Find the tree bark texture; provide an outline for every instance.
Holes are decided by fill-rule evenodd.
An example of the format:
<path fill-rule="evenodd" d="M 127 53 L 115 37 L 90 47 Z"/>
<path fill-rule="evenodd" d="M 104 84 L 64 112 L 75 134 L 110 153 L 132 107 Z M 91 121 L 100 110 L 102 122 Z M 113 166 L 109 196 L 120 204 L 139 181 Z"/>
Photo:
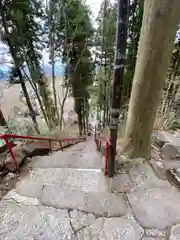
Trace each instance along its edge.
<path fill-rule="evenodd" d="M 143 20 L 140 39 L 135 71 L 130 101 L 124 140 L 122 147 L 123 152 L 128 154 L 132 158 L 142 157 L 146 158 L 150 157 L 151 136 L 153 129 L 153 125 L 155 121 L 157 111 L 167 72 L 169 63 L 173 49 L 174 42 L 179 20 L 180 4 L 180 0 L 145 0 Z"/>

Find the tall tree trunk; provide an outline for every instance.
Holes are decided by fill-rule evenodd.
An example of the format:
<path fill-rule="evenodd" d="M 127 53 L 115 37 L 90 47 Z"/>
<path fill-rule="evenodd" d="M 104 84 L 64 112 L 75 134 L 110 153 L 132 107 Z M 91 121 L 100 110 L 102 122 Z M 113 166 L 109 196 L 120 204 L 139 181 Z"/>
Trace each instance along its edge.
<path fill-rule="evenodd" d="M 2 110 L 0 108 L 0 126 L 6 127 L 7 125 L 7 123 L 3 114 Z"/>
<path fill-rule="evenodd" d="M 80 98 L 75 98 L 75 106 L 74 108 L 77 115 L 78 125 L 79 130 L 79 134 L 81 137 L 83 128 L 82 121 L 82 103 L 81 105 L 82 99 Z"/>
<path fill-rule="evenodd" d="M 29 82 L 31 85 L 36 95 L 40 108 L 43 116 L 48 128 L 50 129 L 49 125 L 48 120 L 45 109 L 44 110 L 43 102 L 42 101 L 37 87 L 35 83 L 34 85 L 31 81 L 31 79 Z"/>
<path fill-rule="evenodd" d="M 14 51 L 14 47 L 10 36 L 9 34 L 9 30 L 7 24 L 6 17 L 5 19 L 3 8 L 0 3 L 0 11 L 2 20 L 2 24 L 4 28 L 6 36 L 6 38 L 10 51 L 11 54 L 14 61 L 14 63 L 16 67 L 17 72 L 21 85 L 27 104 L 27 105 L 29 109 L 32 120 L 33 121 L 35 130 L 39 133 L 40 132 L 38 126 L 36 119 L 36 115 L 30 100 L 28 92 L 22 75 L 19 65 L 16 60 L 16 52 Z"/>
<path fill-rule="evenodd" d="M 103 124 L 102 122 L 103 128 L 104 128 L 106 124 L 106 106 L 107 94 L 106 96 L 107 90 L 107 62 L 106 64 L 107 58 L 107 51 L 105 45 L 106 26 L 107 10 L 107 0 L 104 0 L 103 18 L 103 29 L 102 33 L 103 37 L 102 44 L 102 53 L 104 53 L 104 94 L 103 98 L 104 96 L 103 112 Z"/>
<path fill-rule="evenodd" d="M 59 123 L 59 113 L 57 103 L 56 84 L 55 86 L 56 81 L 55 70 L 55 60 L 54 47 L 55 49 L 54 44 L 54 33 L 52 33 L 51 40 L 51 49 L 52 65 L 52 86 L 53 90 L 54 102 L 54 107 L 56 111 L 56 113 L 55 113 L 57 116 L 57 123 Z"/>
<path fill-rule="evenodd" d="M 96 119 L 98 123 L 97 129 L 98 127 L 99 129 L 99 124 L 100 114 L 100 110 L 99 112 L 100 108 L 98 103 L 97 107 L 96 111 L 97 109 L 96 115 Z"/>
<path fill-rule="evenodd" d="M 99 119 L 99 129 L 103 128 L 102 127 L 102 105 L 100 105 Z"/>
<path fill-rule="evenodd" d="M 35 77 L 34 70 L 32 69 L 32 65 L 30 60 L 27 55 L 24 49 L 23 48 L 24 55 L 28 69 L 31 76 L 31 80 L 30 78 L 24 71 L 24 73 L 36 95 L 39 105 L 45 121 L 47 125 L 48 128 L 50 129 L 48 121 L 48 117 L 44 108 L 43 103 L 41 99 L 41 97 L 37 86 L 37 82 L 36 81 L 37 77 Z"/>
<path fill-rule="evenodd" d="M 89 128 L 89 105 L 88 100 L 89 99 L 85 98 L 85 119 L 86 129 L 88 132 Z"/>
<path fill-rule="evenodd" d="M 63 118 L 64 120 L 63 116 L 64 112 L 64 108 L 65 102 L 68 96 L 68 94 L 69 88 L 67 84 L 65 91 L 65 93 L 61 95 L 63 95 L 63 98 L 61 102 L 59 98 L 60 112 L 59 127 L 61 131 L 63 127 Z"/>
<path fill-rule="evenodd" d="M 140 5 L 140 7 L 144 8 L 144 4 L 145 0 L 138 0 L 138 2 Z"/>
<path fill-rule="evenodd" d="M 176 66 L 174 70 L 174 75 L 173 73 L 174 78 L 170 86 L 170 88 L 168 94 L 168 106 L 172 106 L 171 105 L 173 102 L 175 98 L 178 88 L 177 83 L 177 78 L 176 80 L 177 75 L 180 65 L 180 56 L 179 53 L 177 58 L 176 65 Z"/>
<path fill-rule="evenodd" d="M 102 122 L 103 128 L 104 128 L 107 122 L 106 117 L 106 107 L 107 103 L 106 105 L 107 101 L 107 94 L 106 96 L 107 92 L 107 85 L 106 80 L 105 78 L 104 87 L 104 97 L 103 95 L 104 99 L 103 114 L 103 124 Z M 106 75 L 105 73 L 105 77 L 106 79 Z"/>
<path fill-rule="evenodd" d="M 78 119 L 79 133 L 80 137 L 82 134 L 83 127 L 82 124 L 82 115 L 81 108 L 78 114 Z"/>
<path fill-rule="evenodd" d="M 169 107 L 172 100 L 172 94 L 174 85 L 174 81 L 176 74 L 176 69 L 178 70 L 179 65 L 178 60 L 179 62 L 179 57 L 173 57 L 172 63 L 170 67 L 170 71 L 167 73 L 166 82 L 168 83 L 165 83 L 165 90 L 162 95 L 163 95 L 163 100 L 162 107 L 160 104 L 160 113 L 163 114 L 167 111 L 168 107 Z M 180 51 L 177 51 L 177 56 L 179 56 L 178 53 Z"/>
<path fill-rule="evenodd" d="M 52 129 L 56 126 L 57 126 L 57 119 L 55 114 L 54 113 L 55 109 L 54 108 L 53 102 L 51 96 L 51 92 L 49 91 L 48 84 L 47 80 L 43 79 L 40 80 L 42 81 L 38 83 L 39 91 L 41 98 L 42 96 L 42 102 L 43 100 L 44 107 L 46 114 L 46 115 L 48 119 L 49 128 Z"/>
<path fill-rule="evenodd" d="M 107 73 L 108 79 L 108 85 L 106 91 L 106 97 L 107 95 L 106 104 L 106 120 L 107 122 L 105 123 L 109 124 L 110 120 L 109 122 L 110 118 L 109 110 L 110 108 L 110 102 L 111 96 L 110 92 L 111 94 L 110 89 L 111 91 L 110 87 L 112 74 L 112 62 L 114 61 L 110 61 L 110 63 L 108 69 L 108 75 Z"/>
<path fill-rule="evenodd" d="M 86 99 L 82 98 L 81 105 L 82 120 L 82 124 L 84 135 L 86 134 L 86 129 L 85 116 L 85 100 Z"/>
<path fill-rule="evenodd" d="M 163 88 L 167 71 L 173 48 L 177 27 L 179 22 L 180 2 L 179 0 L 145 0 L 143 20 L 137 59 L 131 95 L 128 114 L 123 147 L 123 152 L 127 153 L 131 158 L 135 158 L 139 157 L 148 158 L 150 155 L 151 136 L 161 95 Z M 159 30 L 163 29 L 163 31 Z"/>
<path fill-rule="evenodd" d="M 26 101 L 31 117 L 34 124 L 34 127 L 37 133 L 40 133 L 38 126 L 38 124 L 36 120 L 36 115 L 31 102 L 30 99 L 25 83 L 25 81 L 24 80 L 21 72 L 20 69 L 17 69 L 17 73 L 19 77 L 20 82 L 22 90 L 24 94 Z"/>

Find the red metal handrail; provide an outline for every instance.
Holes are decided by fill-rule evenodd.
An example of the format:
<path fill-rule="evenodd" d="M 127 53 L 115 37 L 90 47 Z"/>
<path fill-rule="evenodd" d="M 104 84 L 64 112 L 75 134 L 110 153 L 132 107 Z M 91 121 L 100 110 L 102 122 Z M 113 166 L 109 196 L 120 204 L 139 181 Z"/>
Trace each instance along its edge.
<path fill-rule="evenodd" d="M 108 173 L 108 163 L 109 153 L 111 146 L 111 142 L 109 137 L 107 137 L 106 140 L 106 144 L 105 159 L 104 173 L 105 177 Z M 95 131 L 95 137 L 94 135 L 96 146 L 97 146 L 97 150 L 100 151 L 101 151 L 102 142 L 104 139 L 102 136 L 101 138 L 98 134 L 98 138 L 96 133 Z"/>
<path fill-rule="evenodd" d="M 36 140 L 40 140 L 49 141 L 50 148 L 51 150 L 51 141 L 58 141 L 60 145 L 61 150 L 63 151 L 63 149 L 62 142 L 66 142 L 65 141 L 69 142 L 73 141 L 73 143 L 78 140 L 84 140 L 85 142 L 85 137 L 66 138 L 58 139 L 57 138 L 45 137 L 29 136 L 25 136 L 13 134 L 8 134 L 9 133 L 5 134 L 0 134 L 0 139 L 3 139 L 5 142 L 8 148 L 15 165 L 15 166 L 18 171 L 19 167 L 19 164 L 17 162 L 16 157 L 11 146 L 9 142 L 9 139 L 19 139 Z"/>

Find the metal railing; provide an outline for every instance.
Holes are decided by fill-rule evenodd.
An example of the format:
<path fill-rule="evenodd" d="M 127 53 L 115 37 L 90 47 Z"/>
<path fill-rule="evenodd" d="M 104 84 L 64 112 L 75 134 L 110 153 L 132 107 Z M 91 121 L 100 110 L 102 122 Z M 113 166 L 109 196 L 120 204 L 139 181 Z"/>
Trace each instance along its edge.
<path fill-rule="evenodd" d="M 69 144 L 74 144 L 81 141 L 85 141 L 86 139 L 87 138 L 83 137 L 65 138 L 59 139 L 55 138 L 45 137 L 29 136 L 25 136 L 13 134 L 0 134 L 0 139 L 3 139 L 5 142 L 13 160 L 15 165 L 16 169 L 19 170 L 19 163 L 18 165 L 17 160 L 14 152 L 13 151 L 13 147 L 11 145 L 9 140 L 12 139 L 20 139 L 31 140 L 35 140 L 48 141 L 49 143 L 50 150 L 52 151 L 51 142 L 59 142 L 59 150 L 60 148 L 63 152 L 63 142 L 67 142 Z"/>
<path fill-rule="evenodd" d="M 110 139 L 108 136 L 105 140 L 103 137 L 100 137 L 100 133 L 97 133 L 97 129 L 95 127 L 95 131 L 94 138 L 97 148 L 98 151 L 101 152 L 102 144 L 103 141 L 107 142 L 106 143 L 105 154 L 104 158 L 105 157 L 104 171 L 104 175 L 107 176 L 108 174 L 108 161 L 111 148 L 111 144 Z"/>

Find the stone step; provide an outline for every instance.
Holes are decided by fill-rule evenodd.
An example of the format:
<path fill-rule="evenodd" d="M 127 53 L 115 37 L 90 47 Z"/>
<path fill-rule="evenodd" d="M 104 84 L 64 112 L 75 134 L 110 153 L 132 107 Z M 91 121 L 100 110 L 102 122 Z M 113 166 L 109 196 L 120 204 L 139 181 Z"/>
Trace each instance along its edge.
<path fill-rule="evenodd" d="M 154 144 L 160 148 L 161 150 L 161 152 L 165 160 L 179 160 L 180 158 L 180 139 L 178 135 L 177 136 L 172 134 L 172 133 L 164 131 L 160 131 L 158 132 L 154 132 L 153 135 Z"/>
<path fill-rule="evenodd" d="M 1 219 L 0 232 L 0 239 L 60 239 L 64 239 L 77 240 L 72 228 L 71 225 L 68 210 L 60 210 L 39 205 L 29 202 L 27 205 L 23 203 L 18 204 L 12 201 L 2 200 L 0 203 L 0 215 Z"/>
<path fill-rule="evenodd" d="M 154 132 L 152 135 L 152 139 L 153 139 L 155 144 L 159 147 L 161 148 L 165 145 L 164 144 L 168 143 L 173 144 L 178 144 L 180 141 L 180 139 L 171 133 L 170 132 L 162 131 L 157 131 L 159 132 Z"/>
<path fill-rule="evenodd" d="M 89 153 L 97 151 L 96 150 L 96 145 L 93 138 L 87 138 L 85 142 L 81 142 L 75 145 L 74 145 L 64 151 L 71 152 L 77 152 L 77 151 Z"/>
<path fill-rule="evenodd" d="M 39 156 L 39 161 L 38 161 L 37 165 L 41 167 L 51 167 L 50 164 L 49 164 L 51 157 L 48 152 L 59 150 L 57 156 L 55 155 L 55 158 L 53 162 L 55 164 L 52 167 L 58 167 L 58 164 L 60 156 L 59 156 L 61 152 L 60 148 L 61 147 L 66 151 L 69 153 L 72 151 L 65 150 L 67 148 L 65 147 L 73 146 L 72 149 L 85 148 L 86 144 L 86 143 L 82 142 L 78 143 L 76 142 L 78 141 L 69 143 L 67 140 L 65 143 L 64 141 L 60 147 L 59 143 L 60 142 L 55 141 L 51 141 L 51 142 L 50 146 L 48 141 L 43 141 L 38 140 L 40 141 L 34 141 L 29 143 L 23 144 L 21 143 L 13 147 L 13 151 L 16 157 L 16 160 L 19 166 L 23 163 L 26 158 L 32 158 L 32 165 L 35 163 Z M 3 167 L 13 172 L 16 171 L 16 167 L 14 163 L 14 161 L 9 153 L 5 152 L 1 154 L 0 165 L 0 171 Z M 62 165 L 66 166 L 70 165 L 71 168 L 70 164 L 65 165 L 63 162 Z M 46 159 L 44 159 L 45 163 L 42 161 L 43 157 Z M 43 156 L 42 159 L 40 156 Z M 63 156 L 63 158 L 65 157 L 67 156 Z M 92 168 L 94 167 L 89 166 Z M 81 141 L 83 140 L 78 140 Z M 77 148 L 76 146 L 77 143 Z"/>
<path fill-rule="evenodd" d="M 33 169 L 29 176 L 19 183 L 15 190 L 13 190 L 6 195 L 4 199 L 13 199 L 18 203 L 22 197 L 27 197 L 32 199 L 36 199 L 43 205 L 60 209 L 76 209 L 84 212 L 93 213 L 96 215 L 101 216 L 115 217 L 125 215 L 127 209 L 124 195 L 121 193 L 113 193 L 109 191 L 109 183 L 108 179 L 105 179 L 102 172 L 97 170 L 63 169 Z"/>
<path fill-rule="evenodd" d="M 89 169 L 87 168 L 94 169 L 100 169 L 104 167 L 104 163 L 102 160 L 102 156 L 97 152 L 85 153 L 87 152 L 74 151 L 70 150 L 72 151 L 63 151 L 65 152 L 60 151 L 56 152 L 51 155 L 47 156 L 40 156 L 32 158 L 32 160 L 29 164 L 29 167 L 36 168 L 74 168 Z"/>
<path fill-rule="evenodd" d="M 2 200 L 0 203 L 0 214 L 1 218 L 0 233 L 1 239 L 55 239 L 59 240 L 64 239 L 74 240 L 101 239 L 109 239 L 113 240 L 120 239 L 128 240 L 137 239 L 143 239 L 144 231 L 133 217 L 123 216 L 124 217 L 109 218 L 103 217 L 97 218 L 93 214 L 82 212 L 75 210 L 61 209 L 61 210 L 51 207 L 43 206 L 37 203 L 24 200 L 23 202 L 19 203 L 9 200 Z"/>
<path fill-rule="evenodd" d="M 102 170 L 92 169 L 93 170 L 88 169 L 84 169 L 52 168 L 37 168 L 30 171 L 29 175 L 20 181 L 16 186 L 16 192 L 21 195 L 33 198 L 40 198 L 43 189 L 45 185 L 52 185 L 56 187 L 61 187 L 69 189 L 75 189 L 80 191 L 97 192 L 108 192 L 108 180 L 104 176 Z"/>
<path fill-rule="evenodd" d="M 128 211 L 125 201 L 124 195 L 120 193 L 105 192 L 89 191 L 87 188 L 87 191 L 83 191 L 77 188 L 71 188 L 62 186 L 60 187 L 56 187 L 52 185 L 45 185 L 42 191 L 40 198 L 40 203 L 45 206 L 54 207 L 58 209 L 74 209 L 79 210 L 83 212 L 92 213 L 97 216 L 110 217 L 119 217 L 125 215 Z"/>
<path fill-rule="evenodd" d="M 69 209 L 67 210 L 75 209 L 84 212 L 88 213 L 92 213 L 96 216 L 107 217 L 120 217 L 128 214 L 128 208 L 125 199 L 125 195 L 121 193 L 115 193 L 107 191 L 102 192 L 85 190 L 86 189 L 75 188 L 67 186 L 57 186 L 53 185 L 45 184 L 41 190 L 38 198 L 34 198 L 25 197 L 16 193 L 14 190 L 10 192 L 5 196 L 3 200 L 10 200 L 20 204 L 21 203 L 27 205 L 31 204 L 38 205 L 43 205 L 49 207 L 53 207 L 57 209 Z"/>

